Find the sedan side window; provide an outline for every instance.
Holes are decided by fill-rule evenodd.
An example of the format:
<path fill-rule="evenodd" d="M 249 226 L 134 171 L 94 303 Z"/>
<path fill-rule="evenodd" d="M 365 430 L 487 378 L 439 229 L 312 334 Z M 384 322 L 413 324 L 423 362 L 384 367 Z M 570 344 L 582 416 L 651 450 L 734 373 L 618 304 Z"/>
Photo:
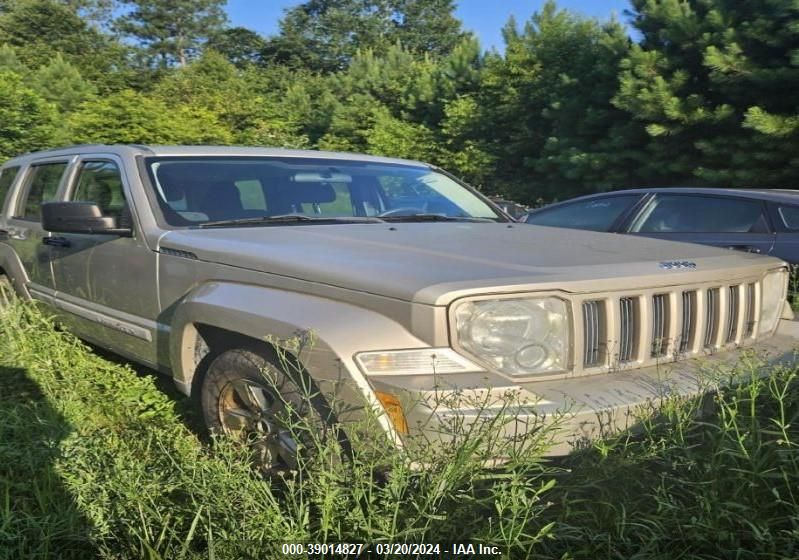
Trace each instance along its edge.
<path fill-rule="evenodd" d="M 632 225 L 630 232 L 651 233 L 757 233 L 769 232 L 764 212 L 763 205 L 760 201 L 746 199 L 705 196 L 658 194 L 647 206 Z"/>
<path fill-rule="evenodd" d="M 41 203 L 54 199 L 62 177 L 67 167 L 66 161 L 57 163 L 41 164 L 32 166 L 28 176 L 26 192 L 24 192 L 18 208 L 17 217 L 33 221 L 41 221 Z"/>
<path fill-rule="evenodd" d="M 779 215 L 785 227 L 791 230 L 799 230 L 799 206 L 780 206 L 778 209 Z"/>
<path fill-rule="evenodd" d="M 544 210 L 530 214 L 525 221 L 530 224 L 555 227 L 571 228 L 595 231 L 608 231 L 621 214 L 639 199 L 641 195 L 636 194 L 632 195 L 622 195 L 588 199 L 562 205 L 550 210 Z"/>
<path fill-rule="evenodd" d="M 92 202 L 98 205 L 105 216 L 114 216 L 118 218 L 122 215 L 125 205 L 121 174 L 115 163 L 108 161 L 89 161 L 82 163 L 74 192 L 71 198 L 73 201 Z"/>

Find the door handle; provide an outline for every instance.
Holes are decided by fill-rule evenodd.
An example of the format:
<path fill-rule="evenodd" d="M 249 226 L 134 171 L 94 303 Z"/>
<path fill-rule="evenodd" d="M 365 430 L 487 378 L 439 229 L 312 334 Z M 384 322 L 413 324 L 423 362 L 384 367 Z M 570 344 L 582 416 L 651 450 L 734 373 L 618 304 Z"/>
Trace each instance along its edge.
<path fill-rule="evenodd" d="M 71 242 L 67 239 L 63 237 L 46 237 L 42 239 L 42 243 L 46 245 L 61 247 L 71 247 Z"/>
<path fill-rule="evenodd" d="M 761 249 L 757 247 L 745 245 L 732 245 L 727 247 L 729 249 L 738 250 L 751 253 L 761 253 Z"/>

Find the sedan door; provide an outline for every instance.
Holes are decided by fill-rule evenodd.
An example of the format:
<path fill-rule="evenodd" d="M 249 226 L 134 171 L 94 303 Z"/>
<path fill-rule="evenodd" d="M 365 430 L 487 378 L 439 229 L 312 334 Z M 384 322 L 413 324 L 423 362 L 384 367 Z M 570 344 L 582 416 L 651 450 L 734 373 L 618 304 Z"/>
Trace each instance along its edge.
<path fill-rule="evenodd" d="M 605 196 L 591 196 L 561 203 L 532 212 L 526 217 L 525 222 L 529 224 L 553 227 L 558 227 L 596 231 L 614 231 L 616 226 L 627 212 L 642 199 L 643 193 L 626 193 L 624 194 L 609 194 Z"/>
<path fill-rule="evenodd" d="M 776 230 L 776 240 L 772 255 L 782 259 L 794 265 L 799 265 L 799 204 L 794 204 L 778 202 L 769 203 L 769 209 L 772 220 Z"/>
<path fill-rule="evenodd" d="M 770 254 L 774 247 L 776 236 L 770 225 L 764 201 L 742 197 L 706 194 L 674 193 L 659 192 L 644 204 L 629 226 L 628 233 L 673 241 L 704 244 L 766 255 Z"/>

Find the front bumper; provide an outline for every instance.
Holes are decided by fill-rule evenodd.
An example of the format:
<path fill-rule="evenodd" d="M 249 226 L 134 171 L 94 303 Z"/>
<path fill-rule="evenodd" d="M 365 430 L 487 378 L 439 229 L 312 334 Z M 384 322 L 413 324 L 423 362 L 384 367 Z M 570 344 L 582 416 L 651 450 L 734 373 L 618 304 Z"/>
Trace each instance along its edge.
<path fill-rule="evenodd" d="M 655 410 L 667 398 L 695 396 L 710 392 L 735 380 L 729 374 L 732 365 L 739 363 L 744 356 L 755 356 L 759 365 L 796 362 L 799 345 L 799 321 L 782 320 L 775 335 L 750 346 L 676 361 L 664 358 L 660 363 L 646 367 L 536 382 L 514 383 L 489 373 L 478 373 L 449 376 L 398 376 L 373 379 L 374 388 L 400 396 L 411 434 L 404 438 L 405 444 L 421 440 L 426 445 L 437 440 L 452 440 L 454 426 L 462 433 L 478 422 L 497 414 L 505 415 L 509 421 L 499 423 L 505 436 L 516 439 L 521 433 L 551 425 L 553 438 L 547 454 L 562 455 L 593 440 L 622 430 L 635 428 L 643 410 Z"/>

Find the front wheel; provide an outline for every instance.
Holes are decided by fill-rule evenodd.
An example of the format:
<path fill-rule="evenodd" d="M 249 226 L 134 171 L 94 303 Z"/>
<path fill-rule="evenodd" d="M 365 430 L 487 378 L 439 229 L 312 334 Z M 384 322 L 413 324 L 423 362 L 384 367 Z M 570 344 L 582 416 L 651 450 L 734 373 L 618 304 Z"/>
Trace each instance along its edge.
<path fill-rule="evenodd" d="M 331 416 L 321 396 L 311 389 L 310 383 L 299 383 L 296 379 L 302 372 L 287 371 L 295 368 L 288 364 L 282 364 L 273 353 L 263 349 L 236 348 L 222 352 L 210 364 L 202 385 L 201 404 L 204 420 L 210 432 L 224 435 L 251 446 L 254 464 L 268 472 L 296 470 L 302 457 L 309 457 L 326 436 Z"/>

